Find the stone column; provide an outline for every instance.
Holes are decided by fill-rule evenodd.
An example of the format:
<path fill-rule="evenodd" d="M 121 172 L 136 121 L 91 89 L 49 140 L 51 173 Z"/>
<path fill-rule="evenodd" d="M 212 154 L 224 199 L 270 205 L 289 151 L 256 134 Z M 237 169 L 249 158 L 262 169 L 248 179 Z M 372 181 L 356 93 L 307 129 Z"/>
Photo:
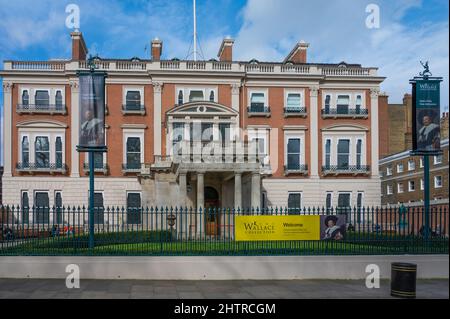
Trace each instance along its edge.
<path fill-rule="evenodd" d="M 379 178 L 379 168 L 378 164 L 379 160 L 379 144 L 378 109 L 378 103 L 379 89 L 375 88 L 370 90 L 371 102 L 371 111 L 370 109 L 371 127 L 370 131 L 371 133 L 371 160 L 367 159 L 367 163 L 370 163 L 371 167 L 371 174 L 373 178 Z"/>
<path fill-rule="evenodd" d="M 318 136 L 319 132 L 318 123 L 318 96 L 319 86 L 314 86 L 310 88 L 310 126 L 311 130 L 310 131 L 310 151 L 311 153 L 309 167 L 310 165 L 310 170 L 311 178 L 319 178 L 318 163 L 318 154 L 319 140 Z"/>
<path fill-rule="evenodd" d="M 197 234 L 204 233 L 204 229 L 205 219 L 206 214 L 204 214 L 204 173 L 202 172 L 198 172 L 197 175 L 197 209 L 196 213 L 197 219 L 196 228 Z M 200 207 L 202 210 L 202 217 L 200 214 Z"/>
<path fill-rule="evenodd" d="M 162 129 L 161 125 L 162 115 L 162 88 L 163 84 L 159 82 L 153 82 L 154 92 L 154 155 L 162 155 L 162 137 L 161 133 Z"/>
<path fill-rule="evenodd" d="M 242 174 L 236 172 L 235 175 L 234 194 L 234 206 L 236 210 L 239 208 L 242 210 Z"/>
<path fill-rule="evenodd" d="M 70 111 L 71 121 L 71 172 L 70 177 L 80 177 L 79 169 L 80 153 L 76 151 L 76 147 L 79 141 L 79 120 L 80 122 L 79 115 L 79 84 L 78 80 L 70 80 L 71 94 L 71 107 Z"/>
<path fill-rule="evenodd" d="M 185 174 L 184 172 L 179 174 L 179 190 L 178 211 L 180 212 L 177 217 L 177 232 L 179 235 L 179 239 L 181 239 L 186 235 L 182 235 L 187 231 L 185 230 L 189 231 L 189 225 L 186 225 L 186 223 L 189 223 L 187 216 L 188 216 L 187 212 L 185 211 L 187 191 L 187 185 L 186 172 Z"/>
<path fill-rule="evenodd" d="M 3 130 L 4 142 L 4 170 L 3 177 L 12 177 L 12 106 L 12 95 L 13 83 L 9 82 L 3 82 L 4 104 L 4 118 L 3 122 L 4 124 Z"/>
<path fill-rule="evenodd" d="M 261 188 L 260 186 L 261 180 L 259 172 L 253 172 L 252 175 L 251 184 L 252 182 L 251 191 L 251 205 L 253 209 L 260 208 Z"/>

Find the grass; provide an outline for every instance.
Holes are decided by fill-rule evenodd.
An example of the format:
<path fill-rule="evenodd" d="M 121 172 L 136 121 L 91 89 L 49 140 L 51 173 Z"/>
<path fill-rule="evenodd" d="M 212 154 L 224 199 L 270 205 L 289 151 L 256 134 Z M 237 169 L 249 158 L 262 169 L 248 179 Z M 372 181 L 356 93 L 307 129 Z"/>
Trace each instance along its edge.
<path fill-rule="evenodd" d="M 448 254 L 448 238 L 433 238 L 426 242 L 422 238 L 415 236 L 408 236 L 398 237 L 394 236 L 352 233 L 348 233 L 345 241 L 334 242 L 316 241 L 279 241 L 257 242 L 238 242 L 227 239 L 216 240 L 212 239 L 205 239 L 197 241 L 176 241 L 172 239 L 170 232 L 164 231 L 142 231 L 140 232 L 124 232 L 95 234 L 95 247 L 92 251 L 88 245 L 88 235 L 78 235 L 67 237 L 58 237 L 38 239 L 31 239 L 25 242 L 9 243 L 5 247 L 0 246 L 0 255 L 87 255 L 110 256 L 122 255 L 133 256 L 161 256 L 166 255 L 173 256 L 185 255 L 189 256 L 202 255 L 226 256 L 231 255 L 360 255 L 389 254 Z"/>

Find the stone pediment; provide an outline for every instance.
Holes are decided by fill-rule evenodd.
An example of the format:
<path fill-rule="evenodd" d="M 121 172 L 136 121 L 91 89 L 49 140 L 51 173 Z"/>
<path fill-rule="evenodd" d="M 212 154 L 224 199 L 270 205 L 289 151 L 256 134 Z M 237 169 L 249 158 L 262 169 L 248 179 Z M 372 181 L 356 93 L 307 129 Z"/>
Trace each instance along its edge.
<path fill-rule="evenodd" d="M 214 116 L 229 116 L 233 117 L 239 115 L 236 111 L 229 107 L 214 102 L 202 101 L 200 102 L 192 102 L 177 106 L 170 110 L 165 114 L 168 116 L 205 116 L 209 117 Z"/>

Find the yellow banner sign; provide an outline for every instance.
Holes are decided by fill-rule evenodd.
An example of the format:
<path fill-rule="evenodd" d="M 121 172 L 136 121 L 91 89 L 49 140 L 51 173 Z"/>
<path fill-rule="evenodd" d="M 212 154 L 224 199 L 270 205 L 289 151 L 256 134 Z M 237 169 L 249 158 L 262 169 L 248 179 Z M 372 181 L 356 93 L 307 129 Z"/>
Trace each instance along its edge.
<path fill-rule="evenodd" d="M 235 216 L 235 241 L 260 241 L 283 240 L 320 240 L 320 216 L 316 215 L 317 216 L 293 216 Z"/>

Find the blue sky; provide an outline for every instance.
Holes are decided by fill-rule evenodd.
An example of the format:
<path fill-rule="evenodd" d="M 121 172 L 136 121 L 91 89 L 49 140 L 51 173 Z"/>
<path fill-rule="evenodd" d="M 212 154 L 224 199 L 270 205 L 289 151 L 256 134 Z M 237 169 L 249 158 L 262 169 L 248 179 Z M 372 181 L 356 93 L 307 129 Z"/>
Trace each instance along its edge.
<path fill-rule="evenodd" d="M 280 61 L 286 56 L 298 40 L 304 40 L 310 43 L 308 61 L 322 63 L 346 61 L 347 62 L 380 67 L 379 74 L 388 77 L 381 89 L 390 95 L 390 102 L 400 102 L 403 94 L 410 91 L 408 80 L 420 71 L 419 60 L 429 60 L 433 75 L 445 77 L 442 87 L 442 110 L 448 109 L 449 43 L 449 4 L 448 0 L 235 0 L 197 0 L 198 32 L 204 59 L 215 58 L 223 36 L 229 35 L 235 38 L 234 58 L 240 60 L 255 58 L 264 61 Z M 65 5 L 72 3 L 79 5 L 81 13 L 81 28 L 91 53 L 107 58 L 149 57 L 149 50 L 145 51 L 152 38 L 158 37 L 164 41 L 163 58 L 187 58 L 192 40 L 192 0 L 70 0 L 0 0 L 0 60 L 44 60 L 52 58 L 69 58 L 71 49 L 69 31 L 65 26 Z M 379 29 L 369 29 L 365 27 L 366 14 L 365 9 L 370 2 L 380 6 L 381 24 Z M 2 110 L 3 98 L 0 85 L 0 107 Z"/>

